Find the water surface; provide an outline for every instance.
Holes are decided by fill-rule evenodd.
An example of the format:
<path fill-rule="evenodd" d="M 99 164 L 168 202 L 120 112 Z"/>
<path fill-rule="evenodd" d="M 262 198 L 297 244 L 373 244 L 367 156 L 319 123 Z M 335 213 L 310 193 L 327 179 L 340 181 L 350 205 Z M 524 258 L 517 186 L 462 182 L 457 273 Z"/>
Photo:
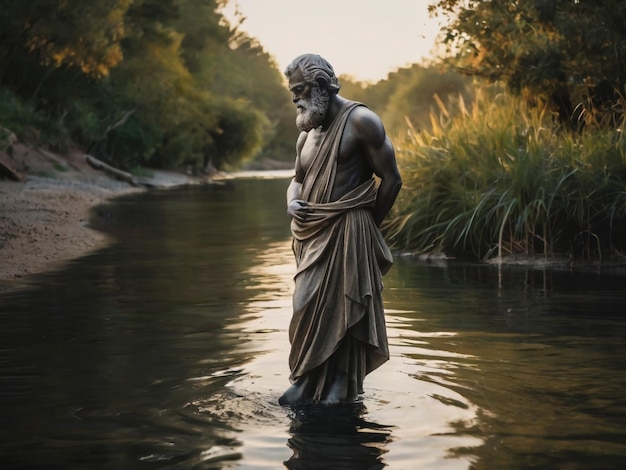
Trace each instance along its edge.
<path fill-rule="evenodd" d="M 219 187 L 158 191 L 126 197 L 96 210 L 93 223 L 113 237 L 111 246 L 71 263 L 59 271 L 36 276 L 19 288 L 0 293 L 0 464 L 2 468 L 89 469 L 217 469 L 221 468 L 432 469 L 622 468 L 626 458 L 626 274 L 617 270 L 539 270 L 466 265 L 426 265 L 401 256 L 385 279 L 385 299 L 391 355 L 389 362 L 366 378 L 363 402 L 353 406 L 292 411 L 278 406 L 277 399 L 288 385 L 287 338 L 294 268 L 284 204 L 285 179 L 244 179 Z"/>

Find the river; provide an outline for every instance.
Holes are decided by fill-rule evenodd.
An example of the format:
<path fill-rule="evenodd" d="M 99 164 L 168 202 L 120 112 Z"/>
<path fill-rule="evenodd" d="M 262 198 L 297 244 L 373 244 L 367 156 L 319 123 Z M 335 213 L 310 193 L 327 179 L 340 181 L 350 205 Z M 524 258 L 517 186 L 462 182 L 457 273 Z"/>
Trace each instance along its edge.
<path fill-rule="evenodd" d="M 111 245 L 50 273 L 33 276 L 19 288 L 0 292 L 0 467 L 26 469 L 409 469 L 618 469 L 626 463 L 626 272 L 615 269 L 541 269 L 485 266 L 463 263 L 425 264 L 401 255 L 385 278 L 384 294 L 391 359 L 367 377 L 362 404 L 293 412 L 276 404 L 288 384 L 288 336 L 294 267 L 284 197 L 287 179 L 237 178 L 222 187 L 200 187 L 127 196 L 95 210 L 92 224 L 112 236 Z"/>

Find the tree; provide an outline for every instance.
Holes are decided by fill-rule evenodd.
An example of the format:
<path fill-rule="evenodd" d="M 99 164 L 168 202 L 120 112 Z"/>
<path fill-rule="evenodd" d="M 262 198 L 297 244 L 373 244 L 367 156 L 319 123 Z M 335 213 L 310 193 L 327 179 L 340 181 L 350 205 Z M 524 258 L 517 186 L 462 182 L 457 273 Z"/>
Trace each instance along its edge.
<path fill-rule="evenodd" d="M 262 126 L 261 130 L 247 133 L 248 136 L 260 136 L 262 144 L 248 147 L 255 150 L 257 158 L 266 158 L 292 161 L 294 154 L 294 144 L 298 134 L 294 119 L 294 110 L 289 98 L 286 82 L 271 56 L 266 52 L 257 40 L 240 30 L 240 26 L 246 19 L 242 17 L 236 18 L 231 25 L 222 17 L 218 17 L 213 20 L 206 20 L 206 11 L 210 9 L 215 10 L 215 0 L 181 0 L 181 15 L 178 28 L 185 36 L 183 43 L 183 57 L 187 66 L 198 82 L 211 89 L 220 90 L 220 94 L 235 98 L 230 104 L 237 103 L 235 114 L 241 115 L 246 105 L 259 116 L 264 115 L 259 122 Z M 235 121 L 242 123 L 250 120 L 237 118 Z"/>
<path fill-rule="evenodd" d="M 226 0 L 33 0 L 6 0 L 0 10 L 0 96 L 12 97 L 0 106 L 0 125 L 13 130 L 22 139 L 62 149 L 71 145 L 78 145 L 109 163 L 122 168 L 143 165 L 175 168 L 188 164 L 198 170 L 210 161 L 216 168 L 225 163 L 233 166 L 254 156 L 262 146 L 271 153 L 293 154 L 280 148 L 288 141 L 290 151 L 296 136 L 286 139 L 284 115 L 289 108 L 289 129 L 295 127 L 286 89 L 271 57 L 253 40 L 230 26 L 219 12 Z"/>
<path fill-rule="evenodd" d="M 94 98 L 101 90 L 100 84 L 123 59 L 121 44 L 125 34 L 125 17 L 131 0 L 99 0 L 91 2 L 76 0 L 53 1 L 47 0 L 35 0 L 28 2 L 16 0 L 7 0 L 0 11 L 0 85 L 23 103 L 13 106 L 13 112 L 5 114 L 5 123 L 20 130 L 20 137 L 61 150 L 67 146 L 72 132 L 77 131 L 76 137 L 84 136 L 88 139 L 100 133 L 106 124 L 101 125 L 92 105 Z M 67 121 L 76 116 L 77 127 Z M 18 110 L 29 109 L 30 113 L 23 113 Z"/>
<path fill-rule="evenodd" d="M 68 0 L 56 2 L 37 0 L 26 2 L 15 0 L 9 0 L 8 4 L 3 5 L 3 13 L 0 19 L 1 33 L 4 55 L 3 59 L 13 59 L 13 62 L 6 61 L 10 71 L 21 73 L 20 67 L 10 67 L 18 64 L 17 59 L 27 57 L 53 69 L 64 67 L 80 69 L 84 74 L 99 77 L 109 75 L 110 69 L 121 62 L 123 58 L 120 43 L 124 35 L 124 17 L 132 0 L 101 0 L 90 2 L 78 0 Z"/>
<path fill-rule="evenodd" d="M 450 16 L 451 20 L 446 29 L 446 43 L 457 59 L 456 65 L 466 73 L 486 78 L 491 81 L 503 81 L 510 89 L 527 97 L 530 101 L 548 104 L 554 111 L 560 122 L 578 129 L 585 123 L 612 124 L 622 111 L 616 107 L 624 93 L 626 84 L 626 0 L 532 0 L 524 1 L 494 0 L 439 0 L 429 6 L 431 13 Z"/>

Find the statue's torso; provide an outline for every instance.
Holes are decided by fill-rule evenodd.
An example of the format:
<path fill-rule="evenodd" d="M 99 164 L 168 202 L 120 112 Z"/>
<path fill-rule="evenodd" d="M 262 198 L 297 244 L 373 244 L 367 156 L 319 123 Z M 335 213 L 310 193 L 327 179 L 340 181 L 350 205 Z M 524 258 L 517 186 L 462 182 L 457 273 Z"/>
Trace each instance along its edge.
<path fill-rule="evenodd" d="M 339 151 L 337 156 L 335 181 L 330 200 L 334 201 L 371 178 L 374 173 L 355 135 L 349 119 L 340 137 Z M 320 146 L 326 133 L 323 129 L 317 128 L 309 131 L 300 153 L 299 159 L 302 170 L 306 172 L 309 168 L 318 152 Z"/>

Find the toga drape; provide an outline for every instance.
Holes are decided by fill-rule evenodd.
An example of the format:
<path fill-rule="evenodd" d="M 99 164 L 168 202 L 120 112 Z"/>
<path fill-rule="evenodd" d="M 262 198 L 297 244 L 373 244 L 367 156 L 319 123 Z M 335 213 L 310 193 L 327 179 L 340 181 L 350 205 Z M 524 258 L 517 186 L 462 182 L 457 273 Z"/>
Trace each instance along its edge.
<path fill-rule="evenodd" d="M 330 201 L 335 175 L 337 156 L 341 137 L 350 112 L 360 104 L 349 101 L 342 109 L 327 132 L 318 152 L 303 179 L 301 199 L 309 202 L 312 211 L 303 223 L 292 219 L 293 247 L 297 268 L 293 301 L 293 315 L 289 330 L 289 338 L 292 346 L 289 359 L 291 373 L 290 380 L 302 386 L 306 401 L 315 402 L 324 399 L 336 374 L 347 374 L 348 378 L 344 400 L 354 400 L 361 391 L 364 376 L 379 366 L 389 358 L 382 298 L 382 276 L 392 264 L 392 255 L 374 221 L 372 213 L 377 191 L 374 179 L 367 181 L 335 201 Z"/>

